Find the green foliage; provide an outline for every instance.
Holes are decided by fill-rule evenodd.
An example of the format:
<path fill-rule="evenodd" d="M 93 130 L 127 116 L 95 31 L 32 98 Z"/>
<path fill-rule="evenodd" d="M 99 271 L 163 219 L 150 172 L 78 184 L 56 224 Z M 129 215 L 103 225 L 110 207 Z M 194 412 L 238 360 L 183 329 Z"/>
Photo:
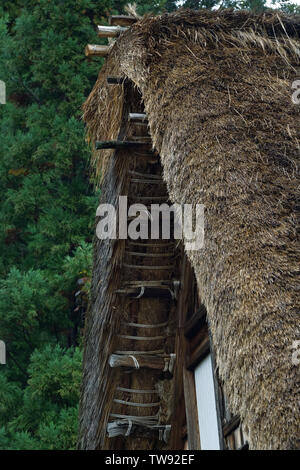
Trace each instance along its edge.
<path fill-rule="evenodd" d="M 8 382 L 4 376 L 0 374 L 1 397 L 0 418 L 0 449 L 72 449 L 76 447 L 79 391 L 80 387 L 81 353 L 79 347 L 64 349 L 57 345 L 48 345 L 40 350 L 35 350 L 31 357 L 28 368 L 29 376 L 28 384 L 24 392 L 15 384 Z"/>
<path fill-rule="evenodd" d="M 7 104 L 0 107 L 0 245 L 0 339 L 5 341 L 7 349 L 7 364 L 0 369 L 0 449 L 60 449 L 75 448 L 76 440 L 78 396 L 81 361 L 79 332 L 83 325 L 82 310 L 77 307 L 75 292 L 86 295 L 90 272 L 94 218 L 98 197 L 90 184 L 88 164 L 89 150 L 85 142 L 80 108 L 96 79 L 101 61 L 87 62 L 83 52 L 86 43 L 97 41 L 94 24 L 104 21 L 114 9 L 114 3 L 106 0 L 99 3 L 88 0 L 43 0 L 8 2 L 0 6 L 0 79 L 6 82 Z M 79 279 L 84 286 L 78 287 Z"/>

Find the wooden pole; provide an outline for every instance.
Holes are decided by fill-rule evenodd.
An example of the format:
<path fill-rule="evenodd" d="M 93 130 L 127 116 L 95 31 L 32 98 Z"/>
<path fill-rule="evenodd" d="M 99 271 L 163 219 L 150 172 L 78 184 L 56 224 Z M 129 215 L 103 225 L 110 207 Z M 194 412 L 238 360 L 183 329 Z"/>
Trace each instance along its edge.
<path fill-rule="evenodd" d="M 109 24 L 112 26 L 116 26 L 116 25 L 124 27 L 129 27 L 137 21 L 137 19 L 136 18 L 132 16 L 120 15 L 113 15 L 109 17 Z"/>
<path fill-rule="evenodd" d="M 88 57 L 97 56 L 102 57 L 106 57 L 109 53 L 112 47 L 113 46 L 99 45 L 94 45 L 88 44 L 85 49 L 85 55 Z"/>
<path fill-rule="evenodd" d="M 114 38 L 118 37 L 121 33 L 125 32 L 128 28 L 127 27 L 115 26 L 106 26 L 98 25 L 97 28 L 98 33 L 98 37 L 107 38 L 109 37 Z"/>

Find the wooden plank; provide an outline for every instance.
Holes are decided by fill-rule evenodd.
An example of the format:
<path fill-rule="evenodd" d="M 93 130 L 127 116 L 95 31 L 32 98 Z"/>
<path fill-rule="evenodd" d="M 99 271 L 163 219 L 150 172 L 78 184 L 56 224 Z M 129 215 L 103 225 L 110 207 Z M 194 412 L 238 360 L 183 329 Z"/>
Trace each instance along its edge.
<path fill-rule="evenodd" d="M 209 338 L 210 344 L 210 352 L 212 361 L 213 375 L 215 393 L 216 405 L 218 425 L 218 429 L 220 446 L 220 450 L 224 450 L 225 446 L 225 442 L 224 435 L 222 427 L 222 398 L 220 394 L 220 389 L 219 385 L 220 385 L 217 369 L 214 351 L 210 329 L 208 329 Z"/>
<path fill-rule="evenodd" d="M 116 26 L 129 27 L 137 21 L 137 18 L 133 17 L 134 16 L 122 15 L 111 15 L 109 18 L 109 24 L 112 26 Z"/>
<path fill-rule="evenodd" d="M 197 411 L 197 403 L 195 386 L 194 375 L 192 371 L 187 370 L 183 367 L 183 380 L 184 388 L 185 406 L 187 426 L 188 444 L 189 450 L 201 450 L 200 442 L 200 438 L 198 418 Z"/>
<path fill-rule="evenodd" d="M 185 366 L 185 358 L 186 342 L 183 330 L 184 319 L 186 314 L 188 302 L 190 285 L 190 273 L 191 275 L 190 265 L 182 249 L 181 252 L 183 259 L 180 277 L 180 288 L 178 298 L 177 309 L 176 313 L 177 319 L 177 326 L 175 342 L 176 363 L 174 371 L 175 377 L 174 376 L 175 386 L 174 409 L 172 419 L 172 429 L 170 441 L 170 449 L 184 449 L 185 441 L 182 435 L 182 428 L 186 423 L 186 414 L 185 410 L 186 406 L 185 402 L 183 380 L 183 370 Z"/>
<path fill-rule="evenodd" d="M 223 426 L 223 434 L 225 438 L 230 434 L 236 429 L 237 429 L 240 424 L 240 420 L 239 416 L 234 416 L 232 419 Z"/>
<path fill-rule="evenodd" d="M 129 28 L 125 27 L 117 26 L 106 26 L 98 25 L 97 28 L 98 37 L 106 38 L 110 37 L 113 38 L 118 37 Z"/>
<path fill-rule="evenodd" d="M 196 365 L 209 353 L 210 349 L 210 344 L 209 339 L 207 336 L 192 353 L 192 354 L 187 356 L 187 360 L 186 365 L 187 369 L 192 370 L 193 370 Z"/>

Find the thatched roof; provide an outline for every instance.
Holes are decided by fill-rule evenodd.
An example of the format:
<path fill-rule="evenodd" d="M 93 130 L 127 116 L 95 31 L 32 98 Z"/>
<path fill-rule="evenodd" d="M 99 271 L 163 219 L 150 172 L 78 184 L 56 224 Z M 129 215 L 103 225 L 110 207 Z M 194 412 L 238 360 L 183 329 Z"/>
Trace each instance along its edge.
<path fill-rule="evenodd" d="M 161 157 L 165 182 L 172 202 L 206 204 L 205 246 L 203 250 L 188 253 L 197 278 L 199 294 L 207 309 L 219 369 L 232 410 L 240 415 L 249 435 L 251 449 L 289 449 L 299 447 L 299 388 L 296 383 L 299 369 L 292 361 L 292 342 L 299 339 L 299 241 L 297 237 L 299 218 L 299 107 L 291 101 L 291 82 L 297 78 L 300 52 L 300 18 L 271 12 L 258 15 L 243 11 L 203 11 L 184 11 L 141 19 L 117 40 L 84 107 L 84 116 L 91 140 L 116 138 L 120 129 L 123 87 L 108 87 L 105 80 L 108 75 L 127 76 L 136 86 L 141 94 L 149 120 L 150 131 L 154 145 Z M 102 316 L 90 315 L 87 325 L 81 422 L 82 447 L 96 446 L 99 441 L 99 402 L 95 398 L 99 393 L 106 357 L 104 336 L 97 336 L 107 299 L 104 289 L 94 289 L 92 303 L 98 306 Z M 96 264 L 101 260 L 104 280 L 112 245 L 97 255 Z M 103 165 L 103 151 L 94 153 L 93 162 L 99 173 Z M 107 172 L 105 179 L 104 195 L 109 191 L 117 195 Z M 107 150 L 106 167 L 111 168 L 109 160 L 111 153 Z M 114 332 L 107 326 L 107 335 Z"/>

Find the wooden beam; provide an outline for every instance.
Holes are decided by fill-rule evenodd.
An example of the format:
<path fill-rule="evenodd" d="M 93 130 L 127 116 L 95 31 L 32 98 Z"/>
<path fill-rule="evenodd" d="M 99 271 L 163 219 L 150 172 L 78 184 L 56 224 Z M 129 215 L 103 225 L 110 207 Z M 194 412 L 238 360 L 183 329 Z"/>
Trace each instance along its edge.
<path fill-rule="evenodd" d="M 239 416 L 234 416 L 231 420 L 223 425 L 223 434 L 225 438 L 230 434 L 236 429 L 237 429 L 240 424 L 240 420 Z"/>
<path fill-rule="evenodd" d="M 120 34 L 121 34 L 127 30 L 129 28 L 118 26 L 106 26 L 98 25 L 97 28 L 98 37 L 105 38 L 112 37 L 110 38 L 115 38 L 120 36 Z"/>
<path fill-rule="evenodd" d="M 108 46 L 104 45 L 94 45 L 88 44 L 85 49 L 85 55 L 88 57 L 96 56 L 99 57 L 106 57 L 109 53 L 112 47 L 112 45 Z"/>
<path fill-rule="evenodd" d="M 189 450 L 200 450 L 200 437 L 198 420 L 196 392 L 194 378 L 194 373 L 183 368 L 184 398 L 185 396 L 185 409 L 186 413 L 187 429 L 188 442 Z"/>
<path fill-rule="evenodd" d="M 105 149 L 128 149 L 133 147 L 137 147 L 143 145 L 147 145 L 149 144 L 142 141 L 119 141 L 115 140 L 117 141 L 96 141 L 95 146 L 96 150 Z"/>
<path fill-rule="evenodd" d="M 129 27 L 137 21 L 137 18 L 133 17 L 134 16 L 120 15 L 113 15 L 109 17 L 109 24 L 112 26 L 116 26 Z"/>
<path fill-rule="evenodd" d="M 191 355 L 187 357 L 186 369 L 193 370 L 198 363 L 208 355 L 210 350 L 210 346 L 209 337 L 205 337 L 204 339 L 195 350 L 196 351 L 193 351 Z"/>
<path fill-rule="evenodd" d="M 195 334 L 195 331 L 199 330 L 205 323 L 207 314 L 205 306 L 202 304 L 200 307 L 185 324 L 184 327 L 184 332 L 185 336 L 189 338 Z"/>

